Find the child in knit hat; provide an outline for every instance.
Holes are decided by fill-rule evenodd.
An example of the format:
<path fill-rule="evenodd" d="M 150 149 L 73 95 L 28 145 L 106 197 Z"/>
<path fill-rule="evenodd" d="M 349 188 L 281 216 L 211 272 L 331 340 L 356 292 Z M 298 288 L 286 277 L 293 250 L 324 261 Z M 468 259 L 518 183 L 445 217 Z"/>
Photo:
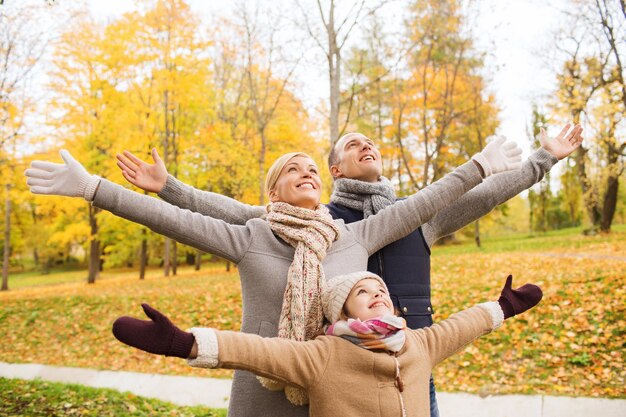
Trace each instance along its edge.
<path fill-rule="evenodd" d="M 542 299 L 541 289 L 531 283 L 512 290 L 512 276 L 508 277 L 498 302 L 483 303 L 460 312 L 430 327 L 417 330 L 407 329 L 403 318 L 396 316 L 384 280 L 371 272 L 357 272 L 328 280 L 322 292 L 322 302 L 325 315 L 331 324 L 326 328 L 326 334 L 306 342 L 275 338 L 263 338 L 257 335 L 205 328 L 192 328 L 190 333 L 180 330 L 164 315 L 146 304 L 141 304 L 150 321 L 126 317 L 117 318 L 113 326 L 113 333 L 120 341 L 151 353 L 187 358 L 190 365 L 200 367 L 242 369 L 304 389 L 310 396 L 310 416 L 429 416 L 429 380 L 433 366 L 450 356 L 477 338 L 499 327 L 504 320 L 532 308 Z"/>

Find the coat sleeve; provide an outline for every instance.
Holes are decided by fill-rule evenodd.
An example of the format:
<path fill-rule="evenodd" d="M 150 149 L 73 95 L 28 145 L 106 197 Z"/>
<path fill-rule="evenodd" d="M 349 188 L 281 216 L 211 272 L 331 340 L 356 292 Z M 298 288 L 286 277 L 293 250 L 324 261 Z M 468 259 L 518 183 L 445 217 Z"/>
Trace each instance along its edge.
<path fill-rule="evenodd" d="M 496 174 L 488 178 L 481 184 L 464 195 L 449 206 L 439 212 L 429 221 L 422 226 L 425 239 L 430 248 L 437 240 L 456 231 L 487 214 L 497 206 L 503 203 L 542 180 L 546 174 L 559 160 L 541 147 L 531 155 L 522 165 L 521 169 Z"/>
<path fill-rule="evenodd" d="M 200 190 L 183 183 L 169 174 L 166 183 L 158 196 L 172 205 L 218 219 L 222 220 L 230 224 L 244 225 L 248 220 L 264 216 L 266 213 L 265 207 L 248 205 L 226 196 L 219 194 Z"/>
<path fill-rule="evenodd" d="M 387 207 L 376 214 L 358 222 L 351 223 L 345 226 L 354 234 L 356 240 L 364 246 L 371 255 L 385 246 L 407 235 L 429 220 L 436 214 L 474 187 L 482 182 L 482 177 L 474 162 L 470 160 L 442 178 L 419 191 L 406 199 L 395 203 Z"/>
<path fill-rule="evenodd" d="M 275 338 L 264 338 L 258 335 L 239 332 L 226 331 L 204 328 L 191 328 L 198 346 L 198 357 L 188 361 L 189 365 L 197 367 L 220 368 L 246 370 L 258 375 L 307 389 L 320 378 L 330 360 L 331 344 L 327 337 L 319 337 L 314 340 L 299 342 L 287 339 Z"/>
<path fill-rule="evenodd" d="M 418 337 L 423 339 L 433 367 L 438 363 L 451 356 L 478 338 L 497 328 L 502 324 L 504 317 L 498 302 L 489 302 L 475 306 L 452 315 L 447 319 L 428 327 L 412 331 Z"/>
<path fill-rule="evenodd" d="M 146 226 L 156 232 L 206 252 L 214 254 L 237 263 L 242 259 L 251 243 L 253 235 L 247 226 L 230 225 L 222 221 L 177 207 L 156 198 L 134 192 L 107 180 L 101 179 L 92 204 L 97 207 L 108 211 L 120 217 Z"/>

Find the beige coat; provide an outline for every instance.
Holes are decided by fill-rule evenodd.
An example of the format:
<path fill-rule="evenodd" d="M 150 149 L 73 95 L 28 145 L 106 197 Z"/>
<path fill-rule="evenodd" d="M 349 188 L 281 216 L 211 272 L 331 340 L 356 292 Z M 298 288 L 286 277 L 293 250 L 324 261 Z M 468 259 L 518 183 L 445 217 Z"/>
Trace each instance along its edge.
<path fill-rule="evenodd" d="M 243 369 L 293 385 L 301 387 L 308 391 L 310 400 L 310 417 L 354 416 L 365 417 L 397 417 L 401 416 L 424 417 L 430 416 L 429 379 L 433 367 L 479 337 L 491 331 L 502 323 L 503 317 L 502 311 L 497 303 L 485 303 L 460 312 L 443 321 L 428 328 L 407 331 L 405 346 L 396 354 L 366 350 L 338 336 L 322 336 L 306 343 L 276 338 L 263 338 L 256 335 L 202 328 L 191 329 L 197 340 L 199 351 L 198 359 L 188 361 L 192 366 Z M 401 393 L 396 375 L 398 370 L 403 387 Z"/>

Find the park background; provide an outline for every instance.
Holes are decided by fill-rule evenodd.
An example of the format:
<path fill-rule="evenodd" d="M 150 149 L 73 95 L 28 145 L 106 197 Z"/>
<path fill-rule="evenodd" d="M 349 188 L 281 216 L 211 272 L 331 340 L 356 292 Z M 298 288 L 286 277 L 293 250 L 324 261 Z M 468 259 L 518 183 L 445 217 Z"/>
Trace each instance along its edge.
<path fill-rule="evenodd" d="M 115 164 L 115 155 L 126 149 L 149 161 L 150 148 L 157 147 L 171 174 L 196 187 L 226 195 L 251 204 L 267 204 L 262 188 L 265 172 L 276 156 L 297 149 L 311 153 L 322 168 L 331 142 L 347 131 L 361 131 L 381 145 L 385 175 L 394 182 L 398 195 L 408 195 L 440 178 L 481 149 L 493 132 L 505 134 L 524 148 L 526 156 L 539 145 L 535 138 L 541 126 L 554 136 L 567 121 L 583 124 L 585 142 L 573 155 L 559 163 L 541 183 L 450 237 L 433 249 L 433 299 L 436 321 L 477 302 L 496 298 L 504 277 L 511 272 L 518 283 L 533 282 L 543 287 L 546 296 L 540 306 L 442 364 L 434 373 L 440 390 L 491 394 L 516 393 L 626 398 L 624 361 L 626 246 L 626 192 L 624 188 L 626 84 L 626 11 L 623 1 L 506 2 L 457 0 L 210 2 L 173 0 L 90 2 L 30 0 L 5 1 L 0 6 L 0 249 L 3 256 L 0 328 L 4 338 L 0 361 L 188 375 L 229 376 L 228 371 L 198 371 L 172 359 L 156 358 L 123 346 L 112 338 L 109 326 L 118 315 L 139 313 L 138 304 L 148 302 L 168 313 L 181 327 L 199 325 L 238 330 L 242 308 L 236 267 L 94 208 L 81 199 L 34 196 L 28 190 L 22 173 L 33 159 L 61 161 L 57 151 L 66 148 L 91 172 L 129 187 Z M 6 402 L 15 404 L 18 386 L 3 380 Z M 332 185 L 328 173 L 323 170 L 326 202 Z M 40 389 L 29 385 L 24 390 L 35 393 Z"/>

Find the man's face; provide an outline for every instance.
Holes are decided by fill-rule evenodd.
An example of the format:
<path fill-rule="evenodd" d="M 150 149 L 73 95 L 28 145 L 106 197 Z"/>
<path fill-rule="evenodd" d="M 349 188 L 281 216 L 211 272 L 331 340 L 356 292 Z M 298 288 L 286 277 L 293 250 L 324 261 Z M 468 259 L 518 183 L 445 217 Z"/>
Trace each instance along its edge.
<path fill-rule="evenodd" d="M 346 178 L 359 180 L 367 182 L 377 182 L 382 173 L 382 161 L 380 152 L 377 148 L 372 140 L 361 134 L 357 133 L 353 133 L 344 136 L 336 143 L 335 147 L 338 157 L 338 163 L 330 167 L 332 178 Z"/>
<path fill-rule="evenodd" d="M 359 319 L 362 321 L 395 313 L 390 297 L 385 288 L 378 280 L 367 278 L 358 282 L 352 289 L 344 305 L 344 311 L 349 318 Z"/>

